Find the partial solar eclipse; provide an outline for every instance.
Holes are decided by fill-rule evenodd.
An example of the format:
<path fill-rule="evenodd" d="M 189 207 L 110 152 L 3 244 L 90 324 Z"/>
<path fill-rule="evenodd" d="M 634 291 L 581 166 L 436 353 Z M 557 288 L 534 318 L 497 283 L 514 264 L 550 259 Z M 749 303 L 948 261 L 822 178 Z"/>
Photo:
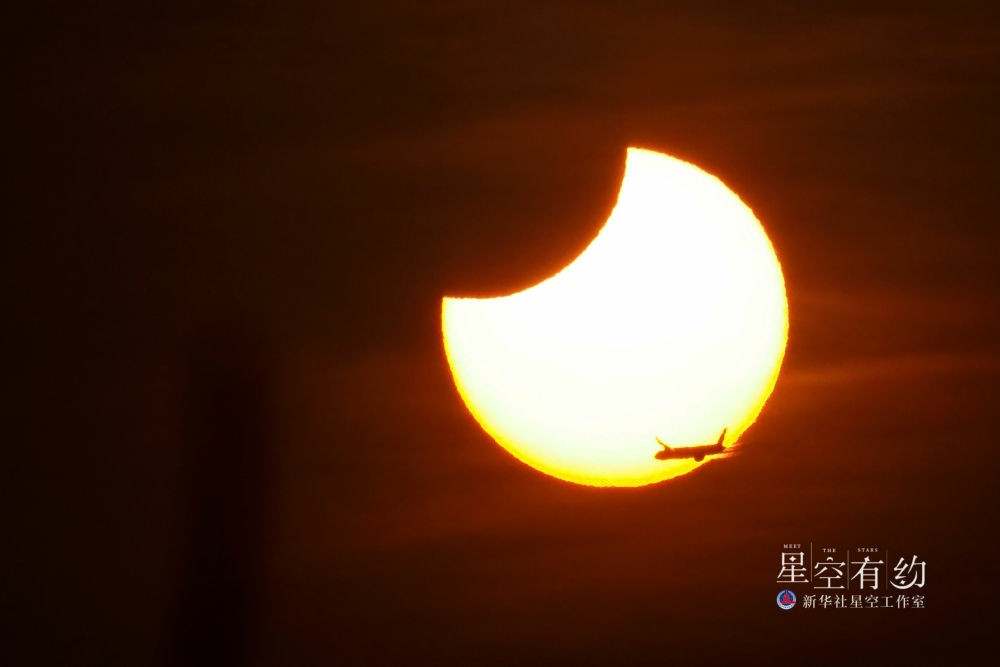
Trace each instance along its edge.
<path fill-rule="evenodd" d="M 786 293 L 779 261 L 763 228 L 750 209 L 717 178 L 672 156 L 630 147 L 618 199 L 608 221 L 582 254 L 555 275 L 524 291 L 496 298 L 443 298 L 442 325 L 444 347 L 459 394 L 476 420 L 504 448 L 526 464 L 561 479 L 596 486 L 640 486 L 679 476 L 703 464 L 692 459 L 657 460 L 658 440 L 676 445 L 714 442 L 725 427 L 725 444 L 732 445 L 757 417 L 776 383 L 787 340 L 788 321 Z"/>

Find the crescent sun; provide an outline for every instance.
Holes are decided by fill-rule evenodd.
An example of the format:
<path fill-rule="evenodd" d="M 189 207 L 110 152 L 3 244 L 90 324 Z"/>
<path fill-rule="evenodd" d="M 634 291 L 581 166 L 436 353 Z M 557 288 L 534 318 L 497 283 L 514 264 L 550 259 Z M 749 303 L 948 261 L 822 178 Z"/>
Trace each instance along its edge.
<path fill-rule="evenodd" d="M 788 312 L 783 274 L 774 248 L 753 212 L 722 181 L 691 164 L 651 150 L 629 148 L 617 203 L 601 231 L 573 262 L 545 281 L 512 295 L 490 298 L 443 298 L 441 307 L 444 350 L 460 396 L 482 428 L 516 458 L 538 470 L 566 481 L 598 486 L 639 486 L 677 477 L 705 463 L 692 458 L 658 459 L 659 441 L 678 444 L 715 442 L 723 428 L 725 445 L 735 444 L 760 413 L 776 382 L 787 342 Z"/>

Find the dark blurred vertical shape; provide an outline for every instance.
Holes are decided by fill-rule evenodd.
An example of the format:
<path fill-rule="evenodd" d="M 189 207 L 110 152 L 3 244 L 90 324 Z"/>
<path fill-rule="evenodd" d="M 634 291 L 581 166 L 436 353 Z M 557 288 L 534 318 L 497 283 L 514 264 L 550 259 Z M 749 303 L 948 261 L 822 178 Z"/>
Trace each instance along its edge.
<path fill-rule="evenodd" d="M 186 537 L 173 643 L 167 663 L 179 665 L 236 665 L 250 663 L 260 613 L 270 476 L 273 403 L 273 366 L 264 345 L 240 333 L 228 332 L 203 338 L 190 353 L 189 379 L 186 396 L 186 434 L 182 488 L 187 508 Z"/>

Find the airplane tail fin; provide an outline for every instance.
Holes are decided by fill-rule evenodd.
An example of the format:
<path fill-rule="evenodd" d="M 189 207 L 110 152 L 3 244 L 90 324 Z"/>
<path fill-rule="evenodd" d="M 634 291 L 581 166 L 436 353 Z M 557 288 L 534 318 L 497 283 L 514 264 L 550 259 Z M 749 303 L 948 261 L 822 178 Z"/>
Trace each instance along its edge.
<path fill-rule="evenodd" d="M 722 431 L 716 444 L 718 446 L 723 446 L 724 441 L 726 433 L 729 427 L 725 427 Z"/>
<path fill-rule="evenodd" d="M 659 439 L 659 437 L 654 438 L 656 439 L 657 443 L 661 445 L 662 446 L 664 451 L 668 452 L 672 451 L 672 448 L 666 443 Z"/>

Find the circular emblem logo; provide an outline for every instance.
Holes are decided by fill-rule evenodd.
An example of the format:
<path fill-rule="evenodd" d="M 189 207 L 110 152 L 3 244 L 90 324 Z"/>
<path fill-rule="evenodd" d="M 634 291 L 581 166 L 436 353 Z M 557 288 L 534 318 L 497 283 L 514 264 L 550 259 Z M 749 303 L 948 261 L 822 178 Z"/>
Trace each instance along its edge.
<path fill-rule="evenodd" d="M 783 610 L 789 610 L 795 606 L 797 599 L 793 591 L 787 589 L 783 589 L 777 594 L 776 601 L 778 607 Z"/>

